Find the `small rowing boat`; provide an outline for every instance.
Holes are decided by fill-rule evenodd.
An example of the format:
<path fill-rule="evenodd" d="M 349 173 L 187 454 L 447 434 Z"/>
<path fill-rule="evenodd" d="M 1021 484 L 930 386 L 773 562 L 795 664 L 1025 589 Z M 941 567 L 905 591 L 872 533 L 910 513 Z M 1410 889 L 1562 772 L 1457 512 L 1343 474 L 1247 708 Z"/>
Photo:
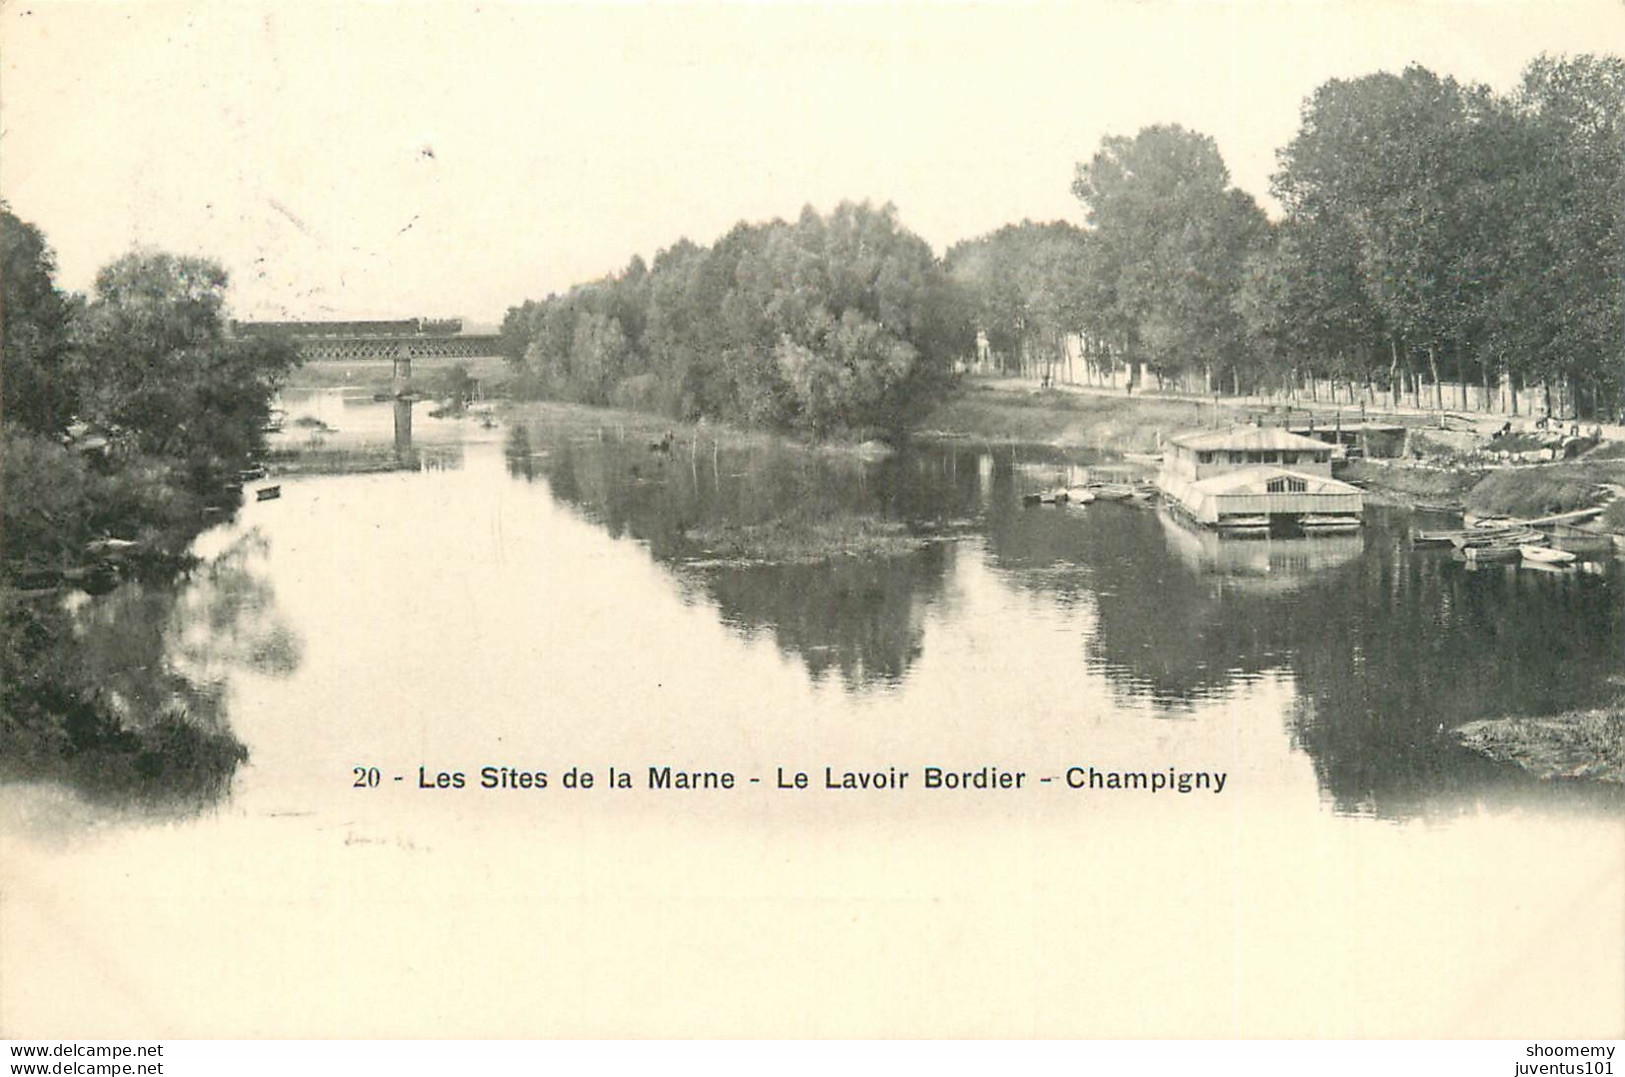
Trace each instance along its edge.
<path fill-rule="evenodd" d="M 1243 515 L 1223 517 L 1213 526 L 1220 534 L 1242 536 L 1268 534 L 1270 525 L 1268 515 Z"/>
<path fill-rule="evenodd" d="M 1555 565 L 1572 563 L 1577 559 L 1577 555 L 1570 551 L 1543 546 L 1523 545 L 1518 548 L 1524 559 L 1534 563 Z"/>
<path fill-rule="evenodd" d="M 1516 527 L 1514 528 L 1473 528 L 1452 536 L 1449 540 L 1456 548 L 1460 549 L 1496 545 L 1543 544 L 1547 538 L 1535 529 Z"/>

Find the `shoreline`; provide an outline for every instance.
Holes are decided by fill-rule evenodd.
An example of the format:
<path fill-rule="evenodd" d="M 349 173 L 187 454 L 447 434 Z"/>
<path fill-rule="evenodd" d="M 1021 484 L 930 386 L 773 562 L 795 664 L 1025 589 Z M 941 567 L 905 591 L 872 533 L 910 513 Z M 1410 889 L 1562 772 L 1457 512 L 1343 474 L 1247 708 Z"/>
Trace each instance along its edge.
<path fill-rule="evenodd" d="M 1625 546 L 1625 438 L 1605 440 L 1577 458 L 1533 463 L 1485 463 L 1481 457 L 1493 439 L 1473 432 L 1435 429 L 1424 424 L 1427 413 L 1372 411 L 1367 415 L 1408 425 L 1414 446 L 1410 457 L 1354 459 L 1337 463 L 1336 476 L 1361 487 L 1372 500 L 1417 511 L 1464 512 L 1529 518 L 1601 506 L 1606 510 L 1584 529 L 1617 537 L 1616 545 Z M 985 440 L 989 443 L 1043 445 L 1062 452 L 1153 453 L 1175 432 L 1259 422 L 1282 422 L 1294 414 L 1310 415 L 1311 408 L 1258 403 L 1249 399 L 1207 400 L 1149 392 L 1134 396 L 1081 387 L 1041 388 L 1023 380 L 976 378 L 933 406 L 904 437 L 922 440 Z M 893 446 L 858 436 L 811 441 L 780 432 L 749 429 L 719 423 L 679 421 L 658 413 L 549 400 L 518 400 L 495 395 L 485 401 L 510 416 L 522 409 L 573 408 L 614 418 L 619 425 L 646 432 L 675 431 L 680 443 L 707 433 L 724 445 L 770 440 L 811 453 L 876 458 L 894 452 Z M 352 379 L 364 366 L 372 377 L 386 372 L 387 362 L 336 364 L 321 377 L 297 379 L 285 388 L 304 390 L 356 387 Z M 292 454 L 283 448 L 272 457 L 279 470 L 296 471 Z M 434 376 L 455 362 L 430 361 L 422 373 Z M 1479 426 L 1493 428 L 1494 417 L 1476 417 Z M 476 361 L 494 367 L 499 358 Z"/>
<path fill-rule="evenodd" d="M 1374 499 L 1414 510 L 1459 511 L 1532 517 L 1606 505 L 1593 531 L 1625 537 L 1625 454 L 1625 441 L 1605 440 L 1582 457 L 1552 462 L 1487 465 L 1473 460 L 1473 436 L 1458 432 L 1446 442 L 1442 434 L 1417 423 L 1424 415 L 1368 413 L 1372 416 L 1404 421 L 1427 457 L 1349 460 L 1338 465 L 1337 476 L 1360 486 Z M 1179 431 L 1241 424 L 1264 414 L 1285 418 L 1291 411 L 1239 401 L 1203 401 L 1150 394 L 1134 396 L 975 381 L 925 415 L 916 436 L 988 439 L 1121 453 L 1157 451 L 1163 439 Z"/>
<path fill-rule="evenodd" d="M 1349 460 L 1338 466 L 1338 477 L 1358 483 L 1371 499 L 1415 511 L 1498 513 L 1533 517 L 1580 508 L 1605 508 L 1587 530 L 1613 537 L 1617 557 L 1625 547 L 1625 462 L 1619 458 L 1620 441 L 1604 441 L 1593 450 L 1603 457 L 1516 465 L 1471 466 L 1446 454 L 1433 459 Z M 1157 425 L 1184 407 L 1188 413 L 1205 410 L 1191 402 L 1037 390 L 1022 394 L 983 386 L 971 388 L 926 416 L 934 436 L 1000 438 L 996 424 L 1009 419 L 1029 439 L 1064 449 L 1143 450 L 1170 432 Z M 1500 764 L 1519 769 L 1537 780 L 1625 783 L 1625 699 L 1601 708 L 1515 718 L 1491 717 L 1466 722 L 1451 731 L 1458 744 Z M 1240 422 L 1247 409 L 1221 403 L 1205 407 L 1208 422 Z"/>

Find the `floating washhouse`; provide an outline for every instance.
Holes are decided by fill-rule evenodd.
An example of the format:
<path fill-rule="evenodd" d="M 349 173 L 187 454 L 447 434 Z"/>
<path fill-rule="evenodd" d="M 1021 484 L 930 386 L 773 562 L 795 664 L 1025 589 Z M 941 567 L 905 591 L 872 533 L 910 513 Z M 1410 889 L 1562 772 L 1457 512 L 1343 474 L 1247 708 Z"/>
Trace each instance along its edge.
<path fill-rule="evenodd" d="M 1157 484 L 1169 503 L 1182 514 L 1204 526 L 1235 534 L 1264 534 L 1274 531 L 1300 531 L 1306 534 L 1344 533 L 1360 528 L 1364 497 L 1358 488 L 1330 477 L 1333 446 L 1281 428 L 1248 428 L 1180 434 L 1168 439 Z"/>

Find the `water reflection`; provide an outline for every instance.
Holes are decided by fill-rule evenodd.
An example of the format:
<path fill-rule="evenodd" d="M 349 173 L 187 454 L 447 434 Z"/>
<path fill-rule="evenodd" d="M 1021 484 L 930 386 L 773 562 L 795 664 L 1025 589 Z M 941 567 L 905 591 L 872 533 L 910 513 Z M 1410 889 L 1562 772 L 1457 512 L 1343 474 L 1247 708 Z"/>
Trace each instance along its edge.
<path fill-rule="evenodd" d="M 1486 782 L 1512 786 L 1529 783 L 1457 747 L 1448 734 L 1457 724 L 1480 717 L 1541 714 L 1601 704 L 1618 693 L 1608 678 L 1620 671 L 1625 642 L 1618 572 L 1565 579 L 1518 571 L 1473 572 L 1444 554 L 1406 550 L 1398 522 L 1376 512 L 1378 528 L 1367 554 L 1337 586 L 1318 586 L 1277 611 L 1292 638 L 1291 659 L 1299 690 L 1293 733 L 1313 759 L 1324 788 L 1340 808 L 1403 815 L 1444 791 L 1462 792 Z M 1620 804 L 1619 791 L 1593 787 L 1568 792 Z"/>
<path fill-rule="evenodd" d="M 1406 544 L 1403 517 L 1372 511 L 1356 557 L 1326 545 L 1273 560 L 1171 540 L 1156 512 L 1126 505 L 1021 506 L 1027 482 L 1051 482 L 1056 453 L 975 445 L 923 445 L 879 461 L 789 450 L 760 439 L 675 439 L 590 413 L 539 412 L 505 437 L 419 415 L 414 434 L 466 467 L 289 478 L 280 501 L 252 503 L 198 545 L 215 563 L 170 590 L 132 590 L 3 620 L 7 636 L 55 637 L 64 688 L 178 714 L 190 757 L 150 727 L 63 730 L 84 771 L 72 775 L 51 743 L 22 743 L 8 695 L 0 760 L 11 774 L 27 750 L 104 802 L 143 781 L 204 804 L 229 782 L 231 805 L 172 826 L 127 826 L 127 799 L 103 809 L 41 781 L 0 788 L 0 815 L 34 824 L 0 850 L 20 884 L 6 902 L 8 950 L 59 975 L 9 991 L 4 1012 L 44 1032 L 333 1034 L 384 1017 L 405 1035 L 426 1021 L 482 1034 L 603 1032 L 602 1016 L 666 998 L 672 983 L 722 986 L 690 1009 L 770 1022 L 807 999 L 774 995 L 782 982 L 841 982 L 879 951 L 984 988 L 937 1024 L 977 1028 L 990 998 L 1033 998 L 1040 1027 L 1116 1035 L 1235 1031 L 1413 1035 L 1431 1029 L 1495 1031 L 1551 995 L 1579 1035 L 1618 1015 L 1619 789 L 1539 783 L 1454 749 L 1441 729 L 1460 718 L 1589 703 L 1622 673 L 1620 567 L 1555 575 L 1494 566 L 1477 571 Z M 774 791 L 774 767 L 876 766 L 1029 767 L 1035 777 L 1069 766 L 1227 771 L 1224 796 L 1098 795 L 1044 784 L 1018 795 Z M 970 533 L 896 558 L 696 564 L 695 535 L 798 512 L 877 519 L 923 536 Z M 418 789 L 420 770 L 631 768 L 664 765 L 738 770 L 743 788 L 711 793 Z M 906 1022 L 893 977 L 878 973 L 808 1019 L 810 1030 Z M 392 406 L 370 403 L 331 427 L 357 451 L 393 457 Z M 752 953 L 764 937 L 777 949 L 743 993 L 706 966 L 716 952 Z M 506 1001 L 461 991 L 470 953 L 491 958 Z M 242 960 L 244 915 L 275 945 Z M 1449 825 L 1377 825 L 1337 813 L 1437 820 Z M 171 773 L 142 780 L 133 759 L 143 752 Z M 1482 991 L 1508 981 L 1508 952 L 1527 991 Z M 355 785 L 361 766 L 381 768 L 378 788 Z M 739 850 L 767 853 L 741 877 Z M 5 691 L 37 667 L 5 668 Z"/>
<path fill-rule="evenodd" d="M 919 655 L 923 609 L 940 598 L 950 554 L 935 542 L 913 552 L 878 559 L 840 556 L 816 560 L 710 556 L 709 540 L 784 520 L 807 521 L 852 517 L 896 522 L 916 532 L 934 534 L 953 519 L 959 501 L 974 502 L 978 474 L 973 464 L 958 481 L 955 460 L 935 454 L 873 461 L 848 455 L 812 453 L 766 439 L 702 438 L 667 446 L 655 427 L 578 423 L 517 425 L 508 432 L 504 451 L 511 474 L 527 479 L 546 478 L 553 496 L 600 524 L 611 537 L 629 537 L 645 544 L 657 560 L 683 565 L 684 585 L 718 607 L 723 621 L 747 639 L 769 631 L 782 651 L 799 656 L 816 678 L 835 671 L 850 688 L 899 682 Z M 963 486 L 963 498 L 936 499 L 944 483 Z"/>
<path fill-rule="evenodd" d="M 278 402 L 287 415 L 283 430 L 269 438 L 269 457 L 278 475 L 351 474 L 455 468 L 463 465 L 464 447 L 471 434 L 469 417 L 431 417 L 425 422 L 416 421 L 415 411 L 430 408 L 430 402 L 386 396 L 380 400 L 370 391 L 354 389 L 286 389 Z"/>
<path fill-rule="evenodd" d="M 394 437 L 394 448 L 397 454 L 404 457 L 410 454 L 412 449 L 412 412 L 413 404 L 411 400 L 397 398 L 394 402 L 393 409 Z"/>
<path fill-rule="evenodd" d="M 815 678 L 836 671 L 849 688 L 899 683 L 921 654 L 924 611 L 941 598 L 943 583 L 954 555 L 954 547 L 935 543 L 916 555 L 883 560 L 849 559 L 814 565 L 711 567 L 692 572 L 707 597 L 717 605 L 725 621 L 747 638 L 770 631 L 782 652 L 800 657 Z"/>
<path fill-rule="evenodd" d="M 1625 604 L 1616 563 L 1590 565 L 1587 572 L 1540 573 L 1499 565 L 1473 570 L 1443 554 L 1409 549 L 1405 515 L 1371 508 L 1362 534 L 1297 540 L 1227 540 L 1189 529 L 1139 502 L 1025 507 L 1023 493 L 1091 478 L 1099 457 L 1047 448 L 953 442 L 917 444 L 885 458 L 798 448 L 767 438 L 698 430 L 670 436 L 662 423 L 579 409 L 538 409 L 499 434 L 507 478 L 530 483 L 608 536 L 642 543 L 689 606 L 709 609 L 737 639 L 768 639 L 816 680 L 879 696 L 938 691 L 932 679 L 967 675 L 926 661 L 933 646 L 976 663 L 976 633 L 999 632 L 998 646 L 1044 654 L 1012 692 L 1054 690 L 1101 702 L 1097 720 L 1127 731 L 1168 720 L 1267 724 L 1284 752 L 1301 752 L 1324 798 L 1339 811 L 1401 817 L 1493 796 L 1567 797 L 1619 806 L 1619 790 L 1557 793 L 1457 747 L 1448 731 L 1469 719 L 1599 705 L 1620 691 L 1608 678 L 1625 672 Z M 225 717 L 225 689 L 236 671 L 282 676 L 299 667 L 303 643 L 275 614 L 265 538 L 250 531 L 179 588 L 133 587 L 69 611 L 35 606 L 7 611 L 7 633 L 44 668 L 62 664 L 67 640 L 87 641 L 57 679 L 74 690 L 97 685 L 66 748 L 82 757 L 143 714 L 174 721 L 218 754 L 208 778 L 156 778 L 177 787 L 222 788 L 241 756 Z M 291 488 L 278 521 L 309 503 L 307 544 L 329 526 L 399 527 L 399 515 L 368 515 L 387 487 L 414 513 L 466 493 L 471 512 L 501 471 L 483 452 L 477 474 L 436 478 L 430 471 L 462 467 L 465 446 L 487 438 L 469 423 L 439 419 L 418 424 L 408 456 L 396 454 L 401 402 L 343 404 L 331 393 L 289 407 L 323 421 L 325 446 L 355 461 L 382 453 L 395 471 L 409 458 L 420 475 L 396 475 L 385 488 L 321 478 L 310 489 L 342 506 L 334 518 Z M 886 556 L 804 556 L 794 532 L 828 521 L 895 530 L 909 545 Z M 422 562 L 465 575 L 468 595 L 514 582 L 516 560 L 487 580 L 462 538 L 453 562 L 427 538 Z M 717 538 L 761 533 L 786 549 L 754 553 L 741 541 L 719 556 Z M 481 660 L 429 626 L 435 652 L 474 669 Z M 492 530 L 492 564 L 535 555 Z M 35 761 L 55 750 L 42 742 L 22 746 Z M 417 557 L 417 539 L 403 537 L 399 558 Z M 414 560 L 390 571 L 419 572 Z"/>
<path fill-rule="evenodd" d="M 1157 513 L 1169 550 L 1189 568 L 1238 588 L 1279 593 L 1295 590 L 1315 580 L 1322 572 L 1358 560 L 1365 546 L 1363 533 L 1294 538 L 1222 536 L 1213 531 L 1186 526 L 1165 510 Z"/>
<path fill-rule="evenodd" d="M 271 546 L 260 530 L 251 528 L 195 572 L 191 585 L 180 591 L 169 629 L 177 657 L 195 677 L 209 681 L 223 681 L 234 670 L 249 670 L 266 676 L 285 677 L 298 670 L 304 642 L 279 618 L 265 565 Z"/>
<path fill-rule="evenodd" d="M 220 798 L 249 753 L 230 728 L 229 678 L 240 669 L 285 677 L 298 667 L 302 644 L 279 619 L 264 569 L 265 541 L 252 532 L 180 580 L 129 582 L 97 598 L 21 597 L 8 591 L 3 612 L 4 775 L 7 780 L 51 779 L 63 782 L 93 801 L 198 807 Z"/>
<path fill-rule="evenodd" d="M 1077 636 L 1077 665 L 1044 671 L 1058 685 L 1098 677 L 1126 716 L 1191 717 L 1270 679 L 1289 685 L 1295 702 L 1277 714 L 1249 714 L 1248 720 L 1277 721 L 1291 745 L 1309 756 L 1324 796 L 1340 811 L 1406 817 L 1453 789 L 1465 805 L 1492 788 L 1500 796 L 1536 789 L 1529 779 L 1457 747 L 1448 731 L 1477 716 L 1542 713 L 1598 704 L 1618 693 L 1606 679 L 1621 670 L 1624 616 L 1616 569 L 1595 564 L 1589 573 L 1541 574 L 1508 569 L 1475 572 L 1443 555 L 1409 549 L 1403 513 L 1374 508 L 1360 534 L 1298 539 L 1229 540 L 1191 529 L 1143 505 L 1023 506 L 1021 496 L 1039 487 L 1087 479 L 1094 460 L 1040 447 L 927 444 L 875 461 L 794 449 L 763 440 L 736 444 L 698 436 L 667 453 L 650 450 L 658 430 L 566 421 L 515 426 L 505 445 L 511 475 L 548 481 L 553 495 L 614 535 L 638 539 L 660 561 L 682 566 L 679 585 L 718 608 L 722 620 L 745 638 L 768 634 L 817 678 L 834 673 L 854 689 L 903 682 L 922 656 L 928 611 L 946 605 L 960 549 L 949 543 L 889 559 L 837 558 L 819 563 L 694 563 L 696 533 L 798 514 L 856 514 L 904 523 L 918 534 L 967 529 L 981 534 L 985 556 L 1007 586 L 1084 614 L 1066 622 Z M 1573 795 L 1618 805 L 1618 791 L 1594 790 Z"/>

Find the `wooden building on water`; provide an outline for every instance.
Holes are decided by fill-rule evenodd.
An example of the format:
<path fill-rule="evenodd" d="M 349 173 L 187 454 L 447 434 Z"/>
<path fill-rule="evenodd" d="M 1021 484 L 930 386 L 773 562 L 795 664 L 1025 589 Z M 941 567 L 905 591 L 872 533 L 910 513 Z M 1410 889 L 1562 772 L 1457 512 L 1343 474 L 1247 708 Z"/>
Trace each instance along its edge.
<path fill-rule="evenodd" d="M 1364 497 L 1359 489 L 1331 477 L 1332 445 L 1278 428 L 1238 428 L 1230 430 L 1193 432 L 1169 438 L 1157 484 L 1169 503 L 1181 514 L 1206 527 L 1233 534 L 1303 533 L 1312 534 L 1346 533 L 1360 528 Z"/>

